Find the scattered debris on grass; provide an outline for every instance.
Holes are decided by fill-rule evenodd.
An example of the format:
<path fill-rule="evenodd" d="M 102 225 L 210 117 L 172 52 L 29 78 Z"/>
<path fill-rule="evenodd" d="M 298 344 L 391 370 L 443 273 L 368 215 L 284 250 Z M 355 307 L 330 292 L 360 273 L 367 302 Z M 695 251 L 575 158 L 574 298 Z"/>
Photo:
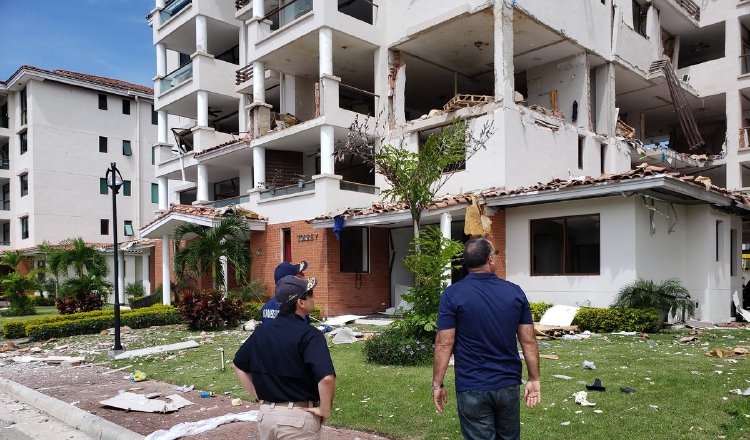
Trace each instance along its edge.
<path fill-rule="evenodd" d="M 209 419 L 192 422 L 185 422 L 174 426 L 167 431 L 161 430 L 155 432 L 147 436 L 144 440 L 174 440 L 180 438 L 204 433 L 212 430 L 221 425 L 234 422 L 254 422 L 258 420 L 258 411 L 254 410 L 243 413 L 229 414 Z"/>
<path fill-rule="evenodd" d="M 157 399 L 149 399 L 147 395 L 128 392 L 123 391 L 114 397 L 99 402 L 101 405 L 131 411 L 159 413 L 164 413 L 176 411 L 185 406 L 194 404 L 192 402 L 176 394 L 166 396 L 169 402 Z"/>
<path fill-rule="evenodd" d="M 588 393 L 584 391 L 580 391 L 573 394 L 574 399 L 576 404 L 578 404 L 585 407 L 588 406 L 595 406 L 596 404 L 597 403 L 589 402 L 588 399 Z"/>
<path fill-rule="evenodd" d="M 189 341 L 166 345 L 151 347 L 135 350 L 126 351 L 115 356 L 116 360 L 128 359 L 130 358 L 166 352 L 200 347 L 200 344 L 192 340 Z"/>
<path fill-rule="evenodd" d="M 582 365 L 583 369 L 594 370 L 596 369 L 596 366 L 594 362 L 592 361 L 584 360 Z"/>

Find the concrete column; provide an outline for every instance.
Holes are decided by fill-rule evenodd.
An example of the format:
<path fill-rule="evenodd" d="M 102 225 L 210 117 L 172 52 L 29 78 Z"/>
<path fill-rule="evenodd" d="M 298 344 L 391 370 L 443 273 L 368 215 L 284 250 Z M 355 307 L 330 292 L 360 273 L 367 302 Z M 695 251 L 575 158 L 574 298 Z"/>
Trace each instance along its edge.
<path fill-rule="evenodd" d="M 246 93 L 240 93 L 239 96 L 238 124 L 240 137 L 247 136 L 249 131 L 248 128 L 247 109 L 245 108 L 247 104 Z"/>
<path fill-rule="evenodd" d="M 651 45 L 652 56 L 654 60 L 660 59 L 663 53 L 663 48 L 661 34 L 661 30 L 659 14 L 656 8 L 651 4 L 647 12 L 646 34 Z"/>
<path fill-rule="evenodd" d="M 167 75 L 166 51 L 166 47 L 164 43 L 156 43 L 156 52 L 157 72 L 157 76 L 163 77 Z"/>
<path fill-rule="evenodd" d="M 726 188 L 730 190 L 736 190 L 742 188 L 742 181 L 741 172 L 742 166 L 737 159 L 739 147 L 739 132 L 742 124 L 741 115 L 742 115 L 740 93 L 736 90 L 730 90 L 725 94 L 726 100 L 727 143 L 726 166 Z"/>
<path fill-rule="evenodd" d="M 294 75 L 286 74 L 282 74 L 281 80 L 280 97 L 281 104 L 280 105 L 280 112 L 283 113 L 296 114 L 296 83 Z"/>
<path fill-rule="evenodd" d="M 142 254 L 141 259 L 141 266 L 142 272 L 141 277 L 142 283 L 144 290 L 145 295 L 151 295 L 150 270 L 150 254 Z"/>
<path fill-rule="evenodd" d="M 208 127 L 208 98 L 207 91 L 203 90 L 199 90 L 197 93 L 197 122 L 198 126 L 203 127 Z"/>
<path fill-rule="evenodd" d="M 328 75 L 333 75 L 333 41 L 332 30 L 326 26 L 319 29 L 319 76 Z"/>
<path fill-rule="evenodd" d="M 247 65 L 247 26 L 244 21 L 240 21 L 241 23 L 239 30 L 239 43 L 240 41 L 239 48 L 240 46 L 239 55 L 239 66 L 243 67 Z"/>
<path fill-rule="evenodd" d="M 494 55 L 495 98 L 496 102 L 503 102 L 507 105 L 512 105 L 514 101 L 514 77 L 513 48 L 513 31 L 512 10 L 505 1 L 494 2 L 494 39 L 493 43 Z"/>
<path fill-rule="evenodd" d="M 256 60 L 253 64 L 253 101 L 259 103 L 265 103 L 265 68 L 264 63 Z"/>
<path fill-rule="evenodd" d="M 615 69 L 613 63 L 608 63 L 595 68 L 595 78 L 591 78 L 595 83 L 596 94 L 595 99 L 594 111 L 596 123 L 595 132 L 601 134 L 611 137 L 615 136 L 616 123 L 615 106 Z"/>
<path fill-rule="evenodd" d="M 389 71 L 388 66 L 389 62 L 388 57 L 388 49 L 385 47 L 378 47 L 374 53 L 374 69 L 373 73 L 374 77 L 374 93 L 379 96 L 376 97 L 374 116 L 387 115 L 387 107 L 389 92 L 389 83 L 388 79 Z"/>
<path fill-rule="evenodd" d="M 165 211 L 169 209 L 168 196 L 168 181 L 167 177 L 159 177 L 158 183 L 159 187 L 159 195 L 158 206 L 159 210 Z"/>
<path fill-rule="evenodd" d="M 265 16 L 264 0 L 253 0 L 253 17 L 256 17 L 261 18 Z"/>
<path fill-rule="evenodd" d="M 124 299 L 125 297 L 124 290 L 125 282 L 124 284 L 125 268 L 126 263 L 125 261 L 125 257 L 124 253 L 123 253 L 118 250 L 118 253 L 120 253 L 118 261 L 119 266 L 119 270 L 117 282 L 118 284 L 119 298 L 115 299 L 121 304 L 125 303 Z"/>
<path fill-rule="evenodd" d="M 335 174 L 334 169 L 334 127 L 329 125 L 325 125 L 320 128 L 321 167 L 321 174 Z"/>
<path fill-rule="evenodd" d="M 205 16 L 201 15 L 197 15 L 195 23 L 196 41 L 196 52 L 201 52 L 208 53 L 207 46 L 208 48 L 207 35 L 207 20 Z"/>
<path fill-rule="evenodd" d="M 402 125 L 406 122 L 405 115 L 405 94 L 406 72 L 407 67 L 399 52 L 395 51 L 389 51 L 388 56 L 389 77 L 388 92 L 389 101 L 388 105 L 389 109 L 389 124 L 391 128 Z"/>
<path fill-rule="evenodd" d="M 170 248 L 169 243 L 170 237 L 167 233 L 162 236 L 162 286 L 163 304 L 170 305 L 171 301 L 171 288 L 170 281 L 171 283 L 170 272 Z"/>
<path fill-rule="evenodd" d="M 255 182 L 254 187 L 264 187 L 266 182 L 265 164 L 265 160 L 266 154 L 265 148 L 256 146 L 252 148 L 253 154 L 253 170 L 254 178 Z"/>
<path fill-rule="evenodd" d="M 168 143 L 168 116 L 167 111 L 163 110 L 159 110 L 157 113 L 158 121 L 158 127 L 157 136 L 158 143 Z"/>
<path fill-rule="evenodd" d="M 209 184 L 208 179 L 208 174 L 207 165 L 200 162 L 197 166 L 197 201 L 204 202 L 209 200 L 208 187 Z"/>
<path fill-rule="evenodd" d="M 452 215 L 448 212 L 443 212 L 440 217 L 440 227 L 441 233 L 443 237 L 449 240 L 451 239 L 451 229 Z M 449 286 L 451 283 L 451 276 L 450 278 L 451 271 L 451 267 L 447 267 L 445 273 L 447 277 L 446 281 Z"/>
<path fill-rule="evenodd" d="M 229 284 L 228 279 L 229 279 L 228 268 L 228 261 L 226 256 L 222 256 L 221 255 L 220 260 L 221 269 L 224 275 L 223 286 L 216 286 L 219 287 L 224 291 L 228 291 Z"/>

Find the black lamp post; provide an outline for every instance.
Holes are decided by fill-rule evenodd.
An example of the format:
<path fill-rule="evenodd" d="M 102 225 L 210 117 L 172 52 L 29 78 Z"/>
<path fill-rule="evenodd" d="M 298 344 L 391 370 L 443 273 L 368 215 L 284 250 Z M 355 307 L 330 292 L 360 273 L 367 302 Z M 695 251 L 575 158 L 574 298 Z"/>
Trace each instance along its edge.
<path fill-rule="evenodd" d="M 115 339 L 114 346 L 112 350 L 114 354 L 123 351 L 120 339 L 120 309 L 119 286 L 119 254 L 117 232 L 118 229 L 116 197 L 123 183 L 122 177 L 114 162 L 112 162 L 110 168 L 108 168 L 105 177 L 107 186 L 112 190 L 112 205 L 113 213 L 112 217 L 113 231 L 114 277 L 114 290 L 115 294 L 114 311 L 114 333 Z"/>

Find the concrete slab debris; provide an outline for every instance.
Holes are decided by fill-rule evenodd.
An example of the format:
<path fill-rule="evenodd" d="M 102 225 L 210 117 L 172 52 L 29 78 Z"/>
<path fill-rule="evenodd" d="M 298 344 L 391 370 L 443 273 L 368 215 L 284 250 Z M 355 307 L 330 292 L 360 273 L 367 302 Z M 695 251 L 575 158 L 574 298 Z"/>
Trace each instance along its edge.
<path fill-rule="evenodd" d="M 344 344 L 356 342 L 359 340 L 355 335 L 354 331 L 350 328 L 340 328 L 332 338 L 332 342 L 335 344 Z"/>
<path fill-rule="evenodd" d="M 340 315 L 342 316 L 331 317 L 322 323 L 331 326 L 337 326 L 344 325 L 350 322 L 357 321 L 355 320 L 360 319 L 366 317 L 362 315 Z"/>
<path fill-rule="evenodd" d="M 185 406 L 194 404 L 192 402 L 176 394 L 170 395 L 166 397 L 170 402 L 157 399 L 149 399 L 147 395 L 127 392 L 122 392 L 116 396 L 99 402 L 102 406 L 108 406 L 129 411 L 133 411 L 157 413 L 163 413 L 176 411 Z"/>
<path fill-rule="evenodd" d="M 147 436 L 144 440 L 175 440 L 179 438 L 195 435 L 207 432 L 212 430 L 223 424 L 235 422 L 254 422 L 258 420 L 258 411 L 254 410 L 243 413 L 229 414 L 222 416 L 194 422 L 185 422 L 174 426 L 167 431 L 161 430 L 155 432 Z"/>
<path fill-rule="evenodd" d="M 539 321 L 539 325 L 556 326 L 570 326 L 576 314 L 580 309 L 580 307 L 561 305 L 555 305 L 547 310 Z"/>
<path fill-rule="evenodd" d="M 394 320 L 392 319 L 358 319 L 354 321 L 355 324 L 366 325 L 387 326 L 394 322 Z"/>
<path fill-rule="evenodd" d="M 143 349 L 133 350 L 127 351 L 115 356 L 115 360 L 127 359 L 142 356 L 166 352 L 200 347 L 200 344 L 191 340 L 191 341 L 159 346 L 145 348 Z"/>
<path fill-rule="evenodd" d="M 21 363 L 44 362 L 51 365 L 59 365 L 64 363 L 67 365 L 79 365 L 85 361 L 85 357 L 57 356 L 42 357 L 26 356 L 15 356 L 12 360 L 17 363 Z"/>

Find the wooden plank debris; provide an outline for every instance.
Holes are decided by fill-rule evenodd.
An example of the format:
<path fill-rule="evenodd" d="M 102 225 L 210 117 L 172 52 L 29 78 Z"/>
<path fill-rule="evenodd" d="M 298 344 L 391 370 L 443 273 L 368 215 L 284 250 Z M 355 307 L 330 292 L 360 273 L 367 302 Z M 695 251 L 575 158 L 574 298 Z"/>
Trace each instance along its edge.
<path fill-rule="evenodd" d="M 458 109 L 482 105 L 494 102 L 494 97 L 486 95 L 457 94 L 444 105 L 443 110 L 447 112 L 458 110 Z"/>
<path fill-rule="evenodd" d="M 119 360 L 142 356 L 186 349 L 196 348 L 201 345 L 196 342 L 191 340 L 191 341 L 159 346 L 151 347 L 135 350 L 127 351 L 115 356 L 115 360 Z"/>

